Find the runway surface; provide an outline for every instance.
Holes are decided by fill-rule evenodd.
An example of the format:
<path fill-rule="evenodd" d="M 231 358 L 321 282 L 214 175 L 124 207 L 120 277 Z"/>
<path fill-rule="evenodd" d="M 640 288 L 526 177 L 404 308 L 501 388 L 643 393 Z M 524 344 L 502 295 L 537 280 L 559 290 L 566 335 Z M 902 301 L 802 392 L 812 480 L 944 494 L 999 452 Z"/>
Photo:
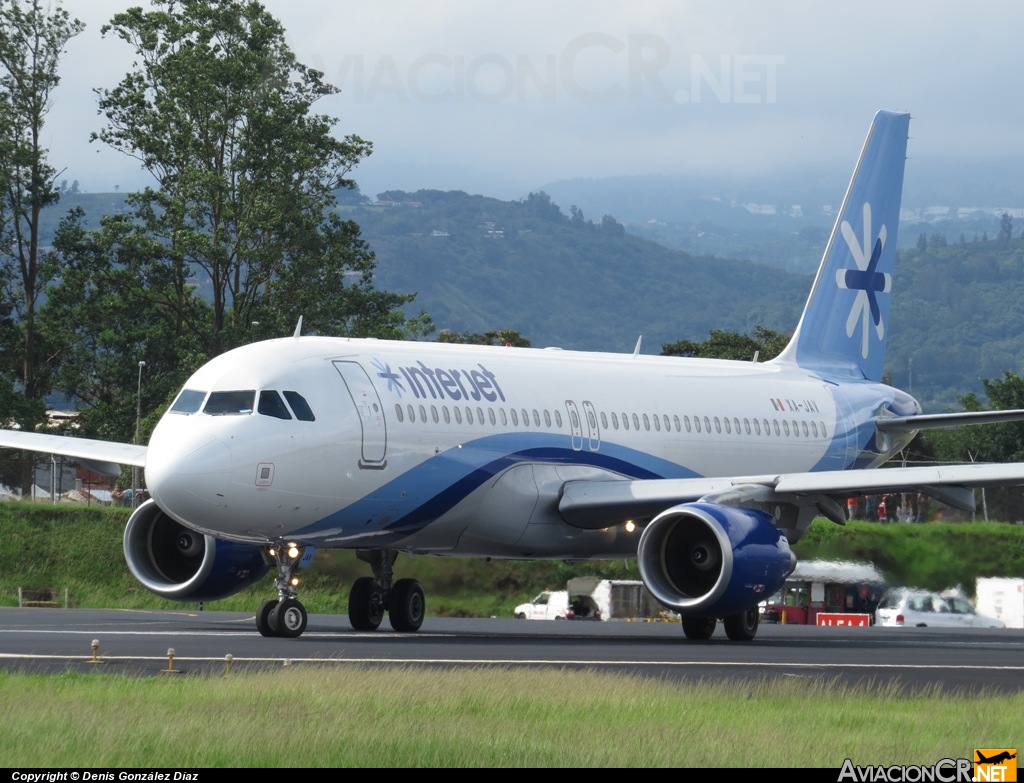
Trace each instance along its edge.
<path fill-rule="evenodd" d="M 1024 631 L 1014 629 L 846 628 L 762 624 L 754 642 L 729 642 L 721 628 L 707 642 L 687 642 L 678 623 L 574 622 L 428 618 L 418 634 L 398 634 L 385 625 L 375 633 L 354 632 L 345 617 L 311 615 L 307 631 L 298 639 L 263 638 L 256 631 L 252 614 L 201 611 L 68 610 L 32 608 L 0 608 L 0 666 L 12 671 L 57 672 L 71 669 L 154 676 L 169 668 L 168 648 L 174 648 L 174 669 L 186 674 L 222 670 L 229 654 L 233 667 L 280 666 L 396 665 L 591 668 L 659 678 L 717 680 L 731 678 L 817 677 L 854 683 L 886 683 L 894 680 L 910 688 L 938 686 L 944 689 L 1015 691 L 1024 689 Z M 92 663 L 92 642 L 98 642 L 97 664 Z"/>

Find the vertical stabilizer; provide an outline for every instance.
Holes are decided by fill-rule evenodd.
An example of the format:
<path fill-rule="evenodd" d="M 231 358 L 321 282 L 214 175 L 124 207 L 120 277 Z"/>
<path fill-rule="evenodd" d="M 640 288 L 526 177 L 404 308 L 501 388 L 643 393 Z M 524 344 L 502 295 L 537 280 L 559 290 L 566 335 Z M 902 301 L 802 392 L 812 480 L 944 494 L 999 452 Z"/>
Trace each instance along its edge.
<path fill-rule="evenodd" d="M 882 377 L 890 304 L 898 225 L 910 115 L 879 111 L 874 118 L 823 257 L 801 319 L 791 341 L 775 362 L 791 363 L 826 374 L 880 381 Z"/>

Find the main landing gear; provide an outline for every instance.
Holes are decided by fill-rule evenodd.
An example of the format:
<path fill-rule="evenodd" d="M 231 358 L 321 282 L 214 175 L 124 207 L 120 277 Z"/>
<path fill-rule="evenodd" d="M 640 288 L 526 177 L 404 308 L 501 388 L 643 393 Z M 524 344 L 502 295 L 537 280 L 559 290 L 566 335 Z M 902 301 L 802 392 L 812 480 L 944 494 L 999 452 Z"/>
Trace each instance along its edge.
<path fill-rule="evenodd" d="M 294 638 L 300 636 L 306 628 L 308 620 L 306 608 L 296 599 L 298 580 L 295 575 L 304 549 L 292 543 L 284 546 L 268 546 L 267 553 L 275 562 L 279 573 L 274 582 L 280 596 L 277 600 L 273 599 L 263 602 L 256 615 L 256 626 L 260 634 L 267 637 L 281 637 Z"/>
<path fill-rule="evenodd" d="M 722 618 L 724 628 L 729 639 L 733 641 L 750 641 L 755 637 L 759 624 L 760 615 L 759 608 L 756 606 L 743 612 Z M 683 632 L 687 639 L 694 640 L 707 640 L 713 635 L 717 622 L 716 617 L 688 616 L 683 616 L 681 620 Z"/>
<path fill-rule="evenodd" d="M 379 628 L 386 610 L 391 626 L 395 631 L 409 633 L 419 631 L 425 615 L 425 601 L 423 589 L 416 579 L 401 579 L 393 582 L 393 565 L 397 557 L 397 551 L 381 550 L 356 550 L 357 557 L 372 566 L 374 576 L 358 578 L 350 590 L 348 612 L 351 625 L 356 631 L 371 631 Z"/>

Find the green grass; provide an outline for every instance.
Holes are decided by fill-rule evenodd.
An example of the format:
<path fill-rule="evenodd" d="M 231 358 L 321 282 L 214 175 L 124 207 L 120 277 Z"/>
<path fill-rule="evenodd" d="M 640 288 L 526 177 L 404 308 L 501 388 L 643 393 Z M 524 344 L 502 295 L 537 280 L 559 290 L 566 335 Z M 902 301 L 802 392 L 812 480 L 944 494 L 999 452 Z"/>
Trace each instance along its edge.
<path fill-rule="evenodd" d="M 857 764 L 932 764 L 942 758 L 969 758 L 973 747 L 1017 747 L 1024 694 L 957 696 L 802 679 L 718 684 L 686 684 L 588 671 L 569 673 L 555 669 L 466 669 L 439 671 L 408 666 L 383 668 L 341 665 L 236 672 L 227 677 L 181 675 L 141 679 L 105 674 L 24 675 L 0 672 L 0 713 L 10 716 L 0 737 L 0 755 L 6 767 L 305 767 L 309 766 L 466 767 L 839 767 L 847 757 Z"/>

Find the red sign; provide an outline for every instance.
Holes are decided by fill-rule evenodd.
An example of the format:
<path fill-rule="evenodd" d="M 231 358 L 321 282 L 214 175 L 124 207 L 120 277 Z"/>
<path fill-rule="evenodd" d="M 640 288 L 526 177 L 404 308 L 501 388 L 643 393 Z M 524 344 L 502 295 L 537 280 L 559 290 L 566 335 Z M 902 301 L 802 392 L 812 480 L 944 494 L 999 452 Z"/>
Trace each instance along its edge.
<path fill-rule="evenodd" d="M 863 627 L 870 626 L 871 615 L 867 614 L 843 613 L 818 613 L 816 623 L 819 626 L 840 626 Z"/>

